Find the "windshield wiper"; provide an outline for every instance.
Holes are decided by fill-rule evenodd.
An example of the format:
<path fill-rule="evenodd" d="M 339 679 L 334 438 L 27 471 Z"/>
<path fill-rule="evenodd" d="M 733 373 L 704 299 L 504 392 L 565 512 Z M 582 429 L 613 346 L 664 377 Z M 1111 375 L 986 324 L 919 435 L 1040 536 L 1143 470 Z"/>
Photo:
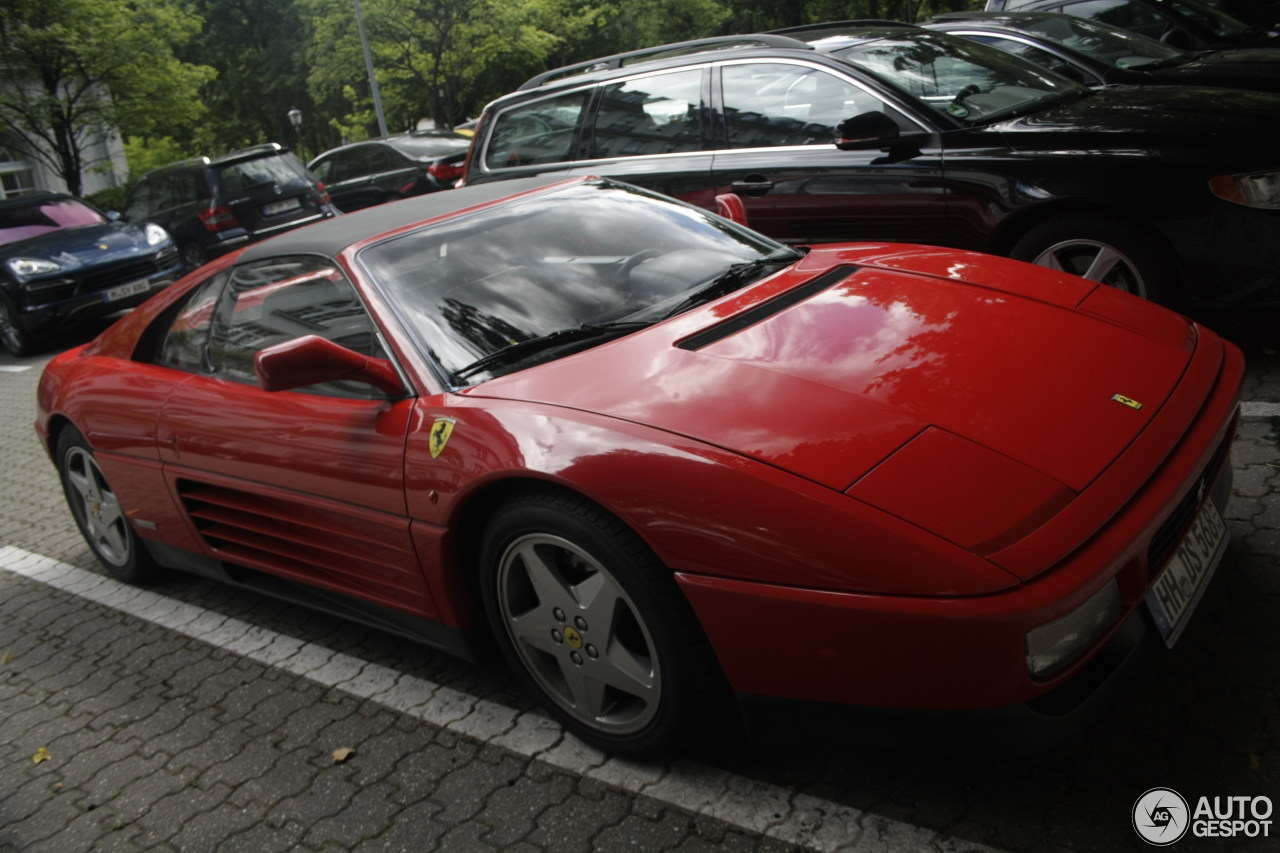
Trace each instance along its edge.
<path fill-rule="evenodd" d="M 700 286 L 690 293 L 681 301 L 662 315 L 662 319 L 669 318 L 741 287 L 758 277 L 756 274 L 768 267 L 794 262 L 804 256 L 801 252 L 791 250 L 784 256 L 772 255 L 752 261 L 732 265 L 724 272 Z"/>
<path fill-rule="evenodd" d="M 579 326 L 560 330 L 512 344 L 480 358 L 454 372 L 453 381 L 458 381 L 495 365 L 517 361 L 533 353 L 563 345 L 608 335 L 625 333 L 649 326 L 653 322 L 629 321 L 619 321 L 610 323 L 593 324 L 584 323 Z"/>

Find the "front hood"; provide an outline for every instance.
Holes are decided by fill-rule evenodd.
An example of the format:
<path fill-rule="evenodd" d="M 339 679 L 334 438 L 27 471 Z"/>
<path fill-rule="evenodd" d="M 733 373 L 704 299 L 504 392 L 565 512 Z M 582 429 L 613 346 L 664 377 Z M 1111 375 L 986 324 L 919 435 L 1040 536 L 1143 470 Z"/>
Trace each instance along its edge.
<path fill-rule="evenodd" d="M 1190 357 L 1190 326 L 1180 316 L 1086 281 L 1017 262 L 971 253 L 921 247 L 863 245 L 816 250 L 795 267 L 710 305 L 589 351 L 483 383 L 468 394 L 539 402 L 596 412 L 699 439 L 842 491 L 931 426 L 1014 460 L 1078 493 L 1112 462 L 1152 418 L 1179 379 Z M 850 275 L 798 304 L 697 349 L 686 349 L 690 337 L 845 263 Z M 1111 399 L 1118 394 L 1142 403 L 1138 411 Z"/>
<path fill-rule="evenodd" d="M 1280 50 L 1260 49 L 1208 51 L 1188 63 L 1147 72 L 1148 76 L 1160 82 L 1196 86 L 1222 86 L 1253 89 L 1270 92 L 1280 92 Z M 1133 71 L 1142 72 L 1143 68 L 1139 67 Z"/>
<path fill-rule="evenodd" d="M 1071 102 L 992 126 L 1017 151 L 1077 149 L 1152 152 L 1179 160 L 1189 150 L 1211 154 L 1255 150 L 1274 163 L 1274 140 L 1280 133 L 1280 95 L 1232 89 L 1181 87 L 1121 87 L 1099 90 Z"/>
<path fill-rule="evenodd" d="M 158 251 L 162 247 L 149 245 L 142 228 L 125 222 L 108 222 L 100 224 L 66 228 L 0 246 L 0 255 L 6 259 L 25 258 L 48 260 L 59 264 L 64 272 L 142 256 Z"/>

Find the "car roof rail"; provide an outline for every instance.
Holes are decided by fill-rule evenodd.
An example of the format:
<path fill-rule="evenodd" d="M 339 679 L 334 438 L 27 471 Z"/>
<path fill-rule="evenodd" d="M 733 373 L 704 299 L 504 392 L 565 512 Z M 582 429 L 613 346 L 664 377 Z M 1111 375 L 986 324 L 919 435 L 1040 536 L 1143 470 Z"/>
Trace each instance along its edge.
<path fill-rule="evenodd" d="M 714 37 L 667 44 L 608 56 L 550 70 L 529 79 L 519 87 L 517 91 L 529 90 L 574 75 L 619 68 L 638 60 L 655 61 L 669 55 L 693 54 L 738 46 L 745 47 L 772 47 L 793 49 L 812 50 L 812 46 L 800 40 L 776 34 L 766 33 L 741 35 Z"/>
<path fill-rule="evenodd" d="M 854 19 L 848 20 L 834 21 L 783 28 L 766 31 L 767 34 L 796 34 L 808 31 L 818 31 L 845 26 L 887 26 L 909 28 L 918 28 L 917 24 L 885 19 Z"/>

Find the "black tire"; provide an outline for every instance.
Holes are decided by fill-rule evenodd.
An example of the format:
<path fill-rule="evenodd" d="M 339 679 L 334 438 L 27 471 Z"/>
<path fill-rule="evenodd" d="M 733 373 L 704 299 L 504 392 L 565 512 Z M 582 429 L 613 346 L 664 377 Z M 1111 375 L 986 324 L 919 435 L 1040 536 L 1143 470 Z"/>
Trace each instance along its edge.
<path fill-rule="evenodd" d="M 32 340 L 30 335 L 21 324 L 16 308 L 8 297 L 0 292 L 0 345 L 13 356 L 20 357 L 30 355 L 32 351 Z"/>
<path fill-rule="evenodd" d="M 1115 214 L 1075 212 L 1049 219 L 1031 228 L 1012 248 L 1010 257 L 1090 278 L 1176 310 L 1180 309 L 1181 301 L 1177 275 L 1164 249 L 1137 224 Z M 1088 274 L 1093 262 L 1103 260 L 1104 274 Z M 1115 263 L 1107 267 L 1109 257 L 1114 257 Z"/>
<path fill-rule="evenodd" d="M 95 458 L 91 447 L 81 433 L 73 427 L 67 426 L 58 435 L 56 454 L 59 474 L 70 510 L 83 536 L 101 563 L 116 579 L 133 584 L 141 584 L 154 579 L 160 570 L 140 542 L 123 508 L 108 484 Z"/>
<path fill-rule="evenodd" d="M 568 730 L 590 745 L 607 752 L 639 758 L 667 755 L 691 743 L 717 718 L 725 696 L 724 679 L 713 652 L 691 608 L 669 570 L 633 531 L 606 510 L 573 493 L 549 487 L 530 489 L 502 505 L 491 517 L 481 549 L 480 579 L 483 602 L 497 641 L 514 670 Z"/>
<path fill-rule="evenodd" d="M 182 248 L 181 256 L 185 271 L 188 273 L 192 272 L 207 263 L 208 258 L 204 250 L 198 244 L 188 244 Z"/>

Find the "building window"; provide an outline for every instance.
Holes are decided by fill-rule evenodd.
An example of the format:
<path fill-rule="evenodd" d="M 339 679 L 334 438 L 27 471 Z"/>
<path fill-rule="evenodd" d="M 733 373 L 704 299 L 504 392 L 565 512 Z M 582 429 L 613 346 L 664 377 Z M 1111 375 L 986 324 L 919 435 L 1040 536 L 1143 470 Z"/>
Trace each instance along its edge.
<path fill-rule="evenodd" d="M 37 191 L 34 182 L 31 168 L 26 161 L 22 159 L 10 148 L 0 145 L 0 200 L 33 194 Z"/>

